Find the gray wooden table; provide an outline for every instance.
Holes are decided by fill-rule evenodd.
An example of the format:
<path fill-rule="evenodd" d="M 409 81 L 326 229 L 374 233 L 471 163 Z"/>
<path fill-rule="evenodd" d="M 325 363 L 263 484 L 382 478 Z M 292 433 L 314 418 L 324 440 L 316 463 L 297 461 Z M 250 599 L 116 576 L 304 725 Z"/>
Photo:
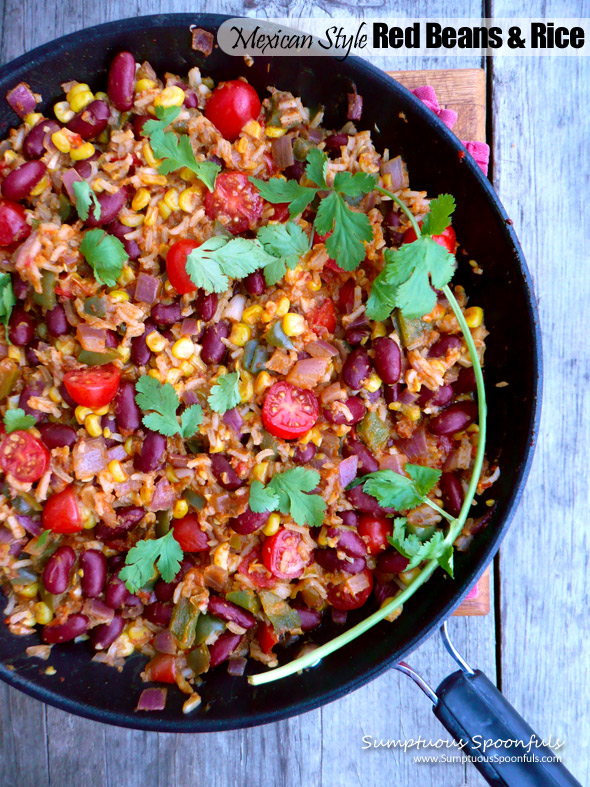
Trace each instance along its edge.
<path fill-rule="evenodd" d="M 494 566 L 494 608 L 486 618 L 453 618 L 452 637 L 467 659 L 487 673 L 539 733 L 567 740 L 560 754 L 582 784 L 590 784 L 590 668 L 589 586 L 585 575 L 590 544 L 587 447 L 590 443 L 590 397 L 585 396 L 590 374 L 586 321 L 590 300 L 590 176 L 588 157 L 590 58 L 546 57 L 504 57 L 487 65 L 490 113 L 488 131 L 492 146 L 492 180 L 518 231 L 536 284 L 544 338 L 545 382 L 543 415 L 538 446 L 526 493 Z M 362 736 L 370 735 L 377 739 L 446 738 L 419 689 L 394 671 L 338 702 L 291 720 L 260 728 L 195 737 L 127 731 L 76 718 L 0 684 L 0 786 L 99 785 L 125 786 L 217 784 L 271 786 L 296 784 L 338 787 L 345 785 L 451 787 L 482 784 L 474 768 L 458 764 L 416 765 L 411 754 L 395 749 L 363 750 Z M 274 2 L 267 0 L 198 1 L 118 0 L 64 0 L 56 4 L 35 0 L 1 0 L 0 59 L 1 64 L 46 41 L 90 25 L 135 15 L 177 11 L 202 11 L 280 16 L 365 14 L 380 17 L 411 13 L 404 0 L 350 0 L 341 4 L 309 0 Z M 515 13 L 509 0 L 422 1 L 419 17 L 505 17 Z M 435 637 L 412 655 L 411 662 L 435 683 L 453 667 Z M 590 0 L 533 0 L 522 13 L 547 17 L 590 17 Z M 391 69 L 481 67 L 480 58 L 375 58 L 376 65 Z"/>

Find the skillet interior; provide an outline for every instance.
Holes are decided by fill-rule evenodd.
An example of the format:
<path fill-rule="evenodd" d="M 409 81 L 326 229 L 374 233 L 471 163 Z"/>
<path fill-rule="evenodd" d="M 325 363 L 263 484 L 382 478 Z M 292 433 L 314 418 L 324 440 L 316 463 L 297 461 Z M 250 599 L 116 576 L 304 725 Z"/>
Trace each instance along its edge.
<path fill-rule="evenodd" d="M 139 678 L 145 659 L 136 657 L 129 659 L 122 673 L 90 661 L 91 653 L 81 644 L 55 647 L 50 660 L 59 674 L 49 678 L 42 672 L 48 664 L 24 656 L 24 648 L 38 642 L 38 637 L 16 638 L 0 627 L 0 677 L 28 694 L 76 714 L 118 725 L 164 731 L 208 731 L 238 728 L 278 720 L 327 703 L 373 679 L 420 644 L 459 603 L 495 553 L 520 496 L 531 459 L 539 413 L 541 370 L 538 318 L 529 276 L 516 236 L 492 188 L 471 159 L 461 157 L 462 146 L 443 124 L 403 87 L 361 59 L 351 58 L 342 63 L 328 58 L 257 58 L 252 68 L 216 49 L 208 59 L 190 49 L 189 25 L 195 24 L 214 31 L 226 16 L 177 14 L 130 19 L 98 26 L 45 45 L 0 69 L 0 97 L 22 79 L 43 96 L 46 111 L 62 94 L 59 83 L 73 79 L 88 82 L 93 89 L 104 89 L 106 72 L 115 52 L 128 48 L 139 61 L 148 59 L 160 74 L 167 70 L 182 74 L 195 65 L 218 80 L 245 75 L 263 97 L 268 84 L 300 94 L 305 103 L 326 105 L 325 127 L 339 127 L 345 120 L 347 90 L 352 80 L 365 100 L 362 127 L 371 129 L 378 149 L 389 147 L 394 154 L 401 153 L 408 165 L 412 186 L 434 195 L 448 190 L 456 197 L 457 209 L 453 223 L 459 239 L 486 272 L 475 277 L 464 261 L 457 279 L 465 284 L 473 302 L 485 308 L 489 336 L 485 368 L 489 409 L 489 457 L 499 456 L 503 472 L 493 491 L 498 504 L 489 526 L 477 536 L 468 554 L 457 554 L 454 582 L 439 572 L 405 606 L 403 616 L 394 624 L 382 624 L 305 674 L 253 690 L 243 678 L 230 678 L 222 667 L 207 677 L 200 691 L 208 712 L 197 711 L 187 718 L 181 714 L 182 694 L 171 690 L 165 713 L 133 713 L 137 698 L 144 685 Z M 0 100 L 0 138 L 17 122 L 5 101 Z M 339 631 L 325 628 L 317 641 L 329 639 Z M 508 381 L 509 387 L 495 388 L 499 381 Z"/>

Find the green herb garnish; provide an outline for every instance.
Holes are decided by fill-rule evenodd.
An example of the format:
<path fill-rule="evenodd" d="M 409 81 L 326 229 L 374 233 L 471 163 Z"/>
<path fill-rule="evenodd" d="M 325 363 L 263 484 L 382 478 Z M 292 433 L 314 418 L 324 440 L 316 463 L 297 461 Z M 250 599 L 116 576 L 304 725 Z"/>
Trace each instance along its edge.
<path fill-rule="evenodd" d="M 46 529 L 39 536 L 37 540 L 36 546 L 40 548 L 44 546 L 51 532 L 50 530 Z"/>
<path fill-rule="evenodd" d="M 453 545 L 445 542 L 444 534 L 441 530 L 437 530 L 428 541 L 421 541 L 417 535 L 406 533 L 407 519 L 403 517 L 394 519 L 393 535 L 388 537 L 388 541 L 397 551 L 410 560 L 406 570 L 411 570 L 418 566 L 421 562 L 429 560 L 436 560 L 441 567 L 453 578 Z"/>
<path fill-rule="evenodd" d="M 95 222 L 99 220 L 101 213 L 101 206 L 95 193 L 92 189 L 87 181 L 77 181 L 73 183 L 73 188 L 75 196 L 75 203 L 78 216 L 85 222 L 88 218 L 91 205 L 93 205 L 92 211 Z"/>
<path fill-rule="evenodd" d="M 276 258 L 264 266 L 264 274 L 267 285 L 272 286 L 285 276 L 287 268 L 293 269 L 298 264 L 300 257 L 309 250 L 309 241 L 306 235 L 299 225 L 294 222 L 290 221 L 284 224 L 268 225 L 260 228 L 256 234 L 266 253 Z"/>
<path fill-rule="evenodd" d="M 441 471 L 433 468 L 406 463 L 405 467 L 408 477 L 389 469 L 381 470 L 367 474 L 355 480 L 350 486 L 356 486 L 363 483 L 363 491 L 376 499 L 382 507 L 387 508 L 391 507 L 399 511 L 406 511 L 428 502 L 427 495 L 436 484 L 441 476 Z"/>
<path fill-rule="evenodd" d="M 196 404 L 185 409 L 178 423 L 177 412 L 180 402 L 174 387 L 168 383 L 163 384 L 148 375 L 140 377 L 136 384 L 136 402 L 143 411 L 152 411 L 142 417 L 142 422 L 146 427 L 168 437 L 179 433 L 184 439 L 189 438 L 196 434 L 202 421 L 203 414 L 201 406 Z"/>
<path fill-rule="evenodd" d="M 5 326 L 6 336 L 8 342 L 8 325 L 13 308 L 16 302 L 12 286 L 10 274 L 6 272 L 0 272 L 0 323 Z"/>
<path fill-rule="evenodd" d="M 239 386 L 240 380 L 239 373 L 235 372 L 220 376 L 212 387 L 208 399 L 208 403 L 213 411 L 222 414 L 235 407 L 240 403 L 241 398 L 239 390 Z"/>
<path fill-rule="evenodd" d="M 229 238 L 222 236 L 213 236 L 188 254 L 186 265 L 186 270 L 193 283 L 207 292 L 225 292 L 229 286 L 229 278 L 241 279 L 258 269 L 274 262 L 275 258 L 268 254 L 259 241 L 245 238 Z"/>
<path fill-rule="evenodd" d="M 124 263 L 128 260 L 128 256 L 121 241 L 113 236 L 100 229 L 93 229 L 86 232 L 80 246 L 80 251 L 93 270 L 97 281 L 110 287 L 116 286 L 117 280 L 122 272 Z"/>
<path fill-rule="evenodd" d="M 34 416 L 26 414 L 22 408 L 17 408 L 15 409 L 7 410 L 4 416 L 4 420 L 5 430 L 7 434 L 17 430 L 27 430 L 36 424 L 36 419 Z"/>
<path fill-rule="evenodd" d="M 274 475 L 269 483 L 265 488 L 260 481 L 254 481 L 251 486 L 249 504 L 253 512 L 258 513 L 278 510 L 285 515 L 289 514 L 297 524 L 301 526 L 308 525 L 314 527 L 322 525 L 326 504 L 319 494 L 309 494 L 319 483 L 320 477 L 317 471 L 301 467 L 297 467 Z"/>
<path fill-rule="evenodd" d="M 125 565 L 119 573 L 119 577 L 125 582 L 127 589 L 134 594 L 154 576 L 154 564 L 165 582 L 172 582 L 179 571 L 184 552 L 174 537 L 174 532 L 172 528 L 166 535 L 156 539 L 138 541 L 127 553 Z"/>

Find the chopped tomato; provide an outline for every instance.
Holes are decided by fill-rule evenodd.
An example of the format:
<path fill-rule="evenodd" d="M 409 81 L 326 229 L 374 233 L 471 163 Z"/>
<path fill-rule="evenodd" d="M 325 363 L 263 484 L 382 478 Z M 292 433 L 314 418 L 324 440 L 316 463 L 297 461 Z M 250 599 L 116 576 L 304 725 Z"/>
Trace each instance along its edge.
<path fill-rule="evenodd" d="M 392 520 L 382 516 L 377 516 L 369 514 L 361 514 L 358 526 L 358 533 L 366 544 L 367 548 L 369 554 L 374 555 L 386 549 L 390 545 L 386 537 L 392 535 Z"/>
<path fill-rule="evenodd" d="M 258 117 L 261 109 L 261 102 L 255 89 L 247 83 L 241 80 L 233 80 L 226 82 L 222 82 L 215 88 L 207 102 L 204 114 L 227 140 L 233 141 L 238 137 L 244 125 L 249 121 Z"/>
<path fill-rule="evenodd" d="M 323 271 L 327 270 L 339 273 L 345 273 L 344 269 L 340 267 L 334 259 L 329 258 L 324 266 Z M 314 245 L 321 243 L 325 243 L 327 239 L 333 232 L 329 232 L 323 235 L 321 235 L 314 231 L 313 242 Z"/>
<path fill-rule="evenodd" d="M 338 297 L 338 303 L 340 311 L 345 314 L 351 314 L 354 308 L 354 300 L 356 283 L 353 277 L 344 282 L 344 284 L 340 287 Z"/>
<path fill-rule="evenodd" d="M 44 528 L 53 532 L 66 534 L 80 532 L 83 528 L 83 522 L 74 485 L 70 485 L 62 491 L 49 498 L 45 504 L 42 515 L 42 520 Z"/>
<path fill-rule="evenodd" d="M 310 558 L 309 550 L 298 532 L 282 528 L 275 534 L 265 539 L 261 551 L 262 560 L 267 569 L 279 579 L 291 579 L 301 576 Z"/>
<path fill-rule="evenodd" d="M 198 552 L 205 551 L 209 549 L 207 534 L 201 529 L 199 521 L 198 514 L 190 513 L 185 516 L 173 522 L 174 538 L 180 545 L 184 552 Z"/>
<path fill-rule="evenodd" d="M 120 370 L 111 363 L 100 367 L 89 367 L 65 373 L 63 381 L 68 393 L 77 404 L 94 409 L 98 409 L 110 403 L 114 398 L 118 390 L 121 374 Z"/>
<path fill-rule="evenodd" d="M 24 483 L 33 483 L 43 476 L 49 466 L 50 460 L 50 453 L 42 443 L 26 431 L 16 430 L 5 437 L 0 447 L 0 466 L 4 472 L 11 475 L 18 481 Z"/>
<path fill-rule="evenodd" d="M 146 677 L 149 681 L 165 683 L 176 683 L 176 664 L 175 657 L 169 654 L 159 653 L 149 661 L 145 668 Z"/>
<path fill-rule="evenodd" d="M 249 182 L 247 174 L 240 172 L 227 172 L 218 175 L 213 192 L 207 192 L 204 200 L 206 213 L 209 218 L 221 220 L 232 234 L 238 234 L 254 228 L 261 217 L 264 204 L 263 200 L 255 186 Z"/>
<path fill-rule="evenodd" d="M 273 648 L 279 641 L 278 637 L 272 625 L 261 620 L 258 625 L 257 632 L 258 639 L 262 650 L 267 655 L 271 653 Z"/>
<path fill-rule="evenodd" d="M 181 294 L 185 294 L 198 290 L 197 286 L 193 283 L 186 271 L 186 264 L 188 255 L 201 244 L 197 241 L 188 239 L 184 239 L 176 242 L 170 247 L 166 257 L 166 270 L 168 278 L 173 287 Z"/>
<path fill-rule="evenodd" d="M 370 569 L 366 569 L 360 573 L 349 577 L 339 584 L 330 586 L 328 590 L 328 601 L 335 609 L 344 610 L 350 610 L 357 609 L 364 605 L 370 596 L 373 586 L 373 576 Z"/>
<path fill-rule="evenodd" d="M 287 382 L 275 383 L 269 390 L 264 401 L 262 412 L 263 427 L 274 436 L 288 440 L 297 438 L 303 435 L 315 425 L 319 414 L 319 404 L 317 398 L 313 392 L 299 388 Z"/>
<path fill-rule="evenodd" d="M 0 199 L 0 247 L 7 247 L 13 244 L 22 242 L 30 235 L 31 229 L 26 220 L 26 214 L 24 208 L 19 204 L 11 200 L 5 199 Z"/>
<path fill-rule="evenodd" d="M 290 219 L 289 208 L 289 203 L 278 203 L 273 205 L 274 209 L 271 217 L 273 221 L 282 222 L 286 222 Z"/>
<path fill-rule="evenodd" d="M 441 235 L 433 235 L 432 237 L 434 241 L 448 250 L 451 254 L 455 254 L 456 242 L 456 235 L 452 226 L 448 226 Z M 413 228 L 410 228 L 406 230 L 403 236 L 403 244 L 414 242 L 417 238 L 416 234 Z"/>
<path fill-rule="evenodd" d="M 329 333 L 333 334 L 336 328 L 336 313 L 334 303 L 331 299 L 326 299 L 318 306 L 311 311 L 308 320 L 313 328 L 320 327 L 324 327 Z"/>
<path fill-rule="evenodd" d="M 261 563 L 260 548 L 255 548 L 246 554 L 240 563 L 238 568 L 238 572 L 246 576 L 251 580 L 253 584 L 260 588 L 268 588 L 276 585 L 276 580 Z"/>

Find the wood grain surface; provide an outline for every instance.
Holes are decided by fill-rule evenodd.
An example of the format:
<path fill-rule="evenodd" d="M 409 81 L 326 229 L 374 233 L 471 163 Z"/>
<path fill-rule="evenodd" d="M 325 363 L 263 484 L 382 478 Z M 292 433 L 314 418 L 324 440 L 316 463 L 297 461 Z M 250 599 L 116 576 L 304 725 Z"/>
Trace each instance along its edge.
<path fill-rule="evenodd" d="M 498 57 L 486 71 L 489 115 L 487 124 L 494 165 L 491 176 L 520 236 L 536 285 L 542 316 L 545 362 L 544 415 L 532 474 L 514 522 L 497 559 L 492 583 L 493 609 L 486 617 L 454 618 L 450 625 L 454 643 L 470 662 L 501 683 L 504 693 L 540 734 L 566 737 L 562 759 L 584 785 L 590 783 L 588 698 L 590 693 L 587 557 L 589 547 L 587 461 L 590 415 L 586 393 L 590 379 L 585 318 L 590 298 L 590 220 L 587 197 L 590 180 L 587 159 L 588 119 L 584 108 L 590 95 L 590 58 L 536 58 Z M 207 784 L 244 787 L 319 786 L 473 787 L 484 783 L 470 764 L 416 765 L 412 753 L 394 749 L 363 750 L 363 735 L 378 739 L 447 739 L 422 693 L 406 678 L 392 671 L 338 702 L 299 717 L 261 728 L 197 736 L 145 733 L 110 727 L 70 716 L 0 684 L 0 786 L 182 787 Z M 39 0 L 0 0 L 0 63 L 4 63 L 46 41 L 93 24 L 138 15 L 197 10 L 251 16 L 403 16 L 412 13 L 404 0 L 350 0 L 337 4 L 322 0 L 208 0 L 138 0 L 134 2 L 67 0 L 53 5 Z M 425 0 L 420 4 L 419 17 L 510 16 L 514 7 L 505 0 L 467 1 Z M 376 57 L 372 61 L 381 68 L 401 70 L 487 67 L 476 55 L 461 57 Z M 434 636 L 410 657 L 410 662 L 435 686 L 454 666 Z M 590 16 L 589 0 L 534 0 L 523 13 L 533 16 Z"/>

